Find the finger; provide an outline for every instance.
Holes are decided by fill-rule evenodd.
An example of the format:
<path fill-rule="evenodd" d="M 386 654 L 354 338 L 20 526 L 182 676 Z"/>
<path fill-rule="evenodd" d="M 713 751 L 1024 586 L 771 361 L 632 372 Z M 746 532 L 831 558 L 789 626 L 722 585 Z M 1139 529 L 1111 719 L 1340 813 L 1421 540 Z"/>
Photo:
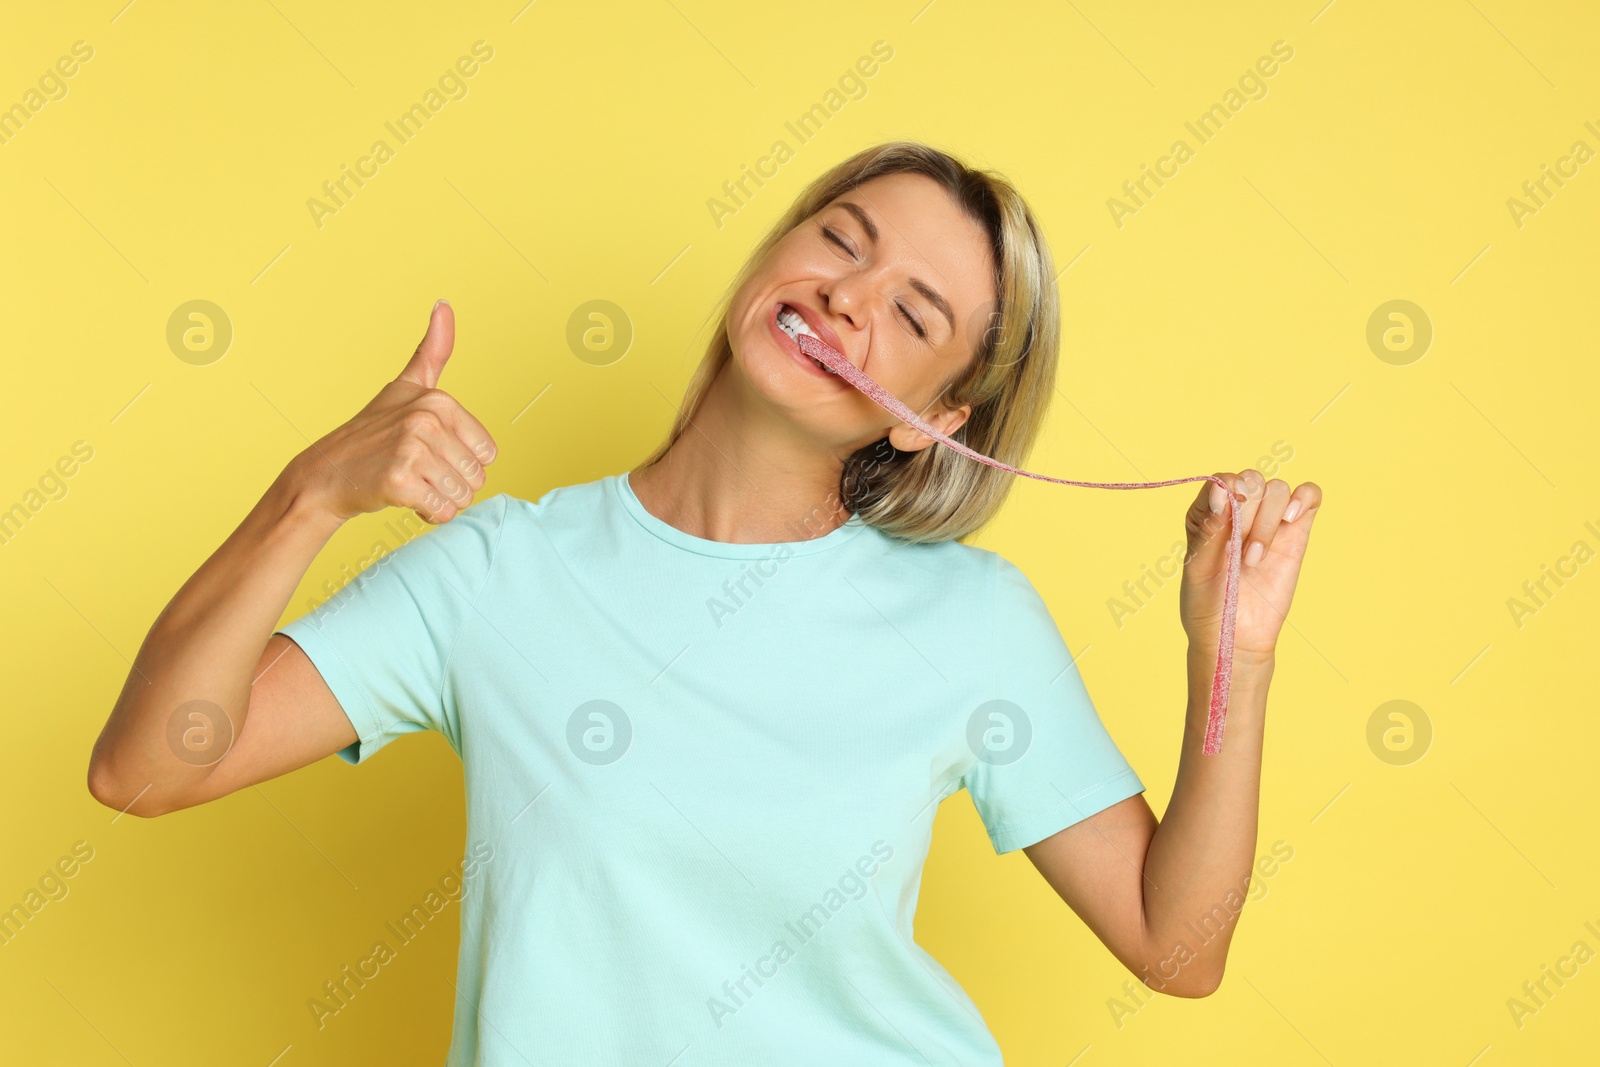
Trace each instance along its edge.
<path fill-rule="evenodd" d="M 1208 508 L 1211 513 L 1221 513 L 1226 504 L 1227 492 L 1224 487 L 1213 482 L 1207 482 L 1203 489 L 1204 499 L 1207 503 Z M 1218 472 L 1215 476 L 1227 481 L 1227 472 Z"/>
<path fill-rule="evenodd" d="M 1273 479 L 1265 483 L 1260 501 L 1252 523 L 1245 535 L 1242 557 L 1242 565 L 1253 566 L 1263 558 L 1280 526 L 1280 521 L 1290 501 L 1290 487 L 1285 480 Z"/>
<path fill-rule="evenodd" d="M 391 475 L 392 486 L 387 497 L 392 505 L 408 508 L 429 525 L 439 525 L 454 515 L 454 505 L 435 487 L 414 469 Z"/>
<path fill-rule="evenodd" d="M 463 479 L 457 476 L 446 461 L 434 452 L 417 459 L 411 468 L 410 491 L 403 499 L 403 503 L 411 508 L 429 524 L 438 525 L 448 522 L 472 502 L 473 491 Z"/>
<path fill-rule="evenodd" d="M 1322 500 L 1322 494 L 1319 486 L 1313 482 L 1307 482 L 1294 489 L 1283 518 L 1285 522 L 1293 523 L 1319 507 Z"/>
<path fill-rule="evenodd" d="M 1232 541 L 1231 526 L 1233 515 L 1221 490 L 1213 484 L 1211 488 L 1222 503 L 1219 512 L 1208 514 L 1198 532 L 1202 547 L 1191 551 L 1191 557 L 1205 559 L 1218 569 L 1222 567 L 1221 561 Z M 1244 550 L 1243 536 L 1250 530 L 1264 494 L 1265 478 L 1258 470 L 1250 468 L 1238 473 L 1224 472 L 1219 475 L 1235 495 L 1241 539 L 1241 558 Z M 1190 543 L 1194 543 L 1195 535 L 1192 531 Z"/>
<path fill-rule="evenodd" d="M 452 499 L 456 499 L 455 485 L 466 487 L 468 498 L 485 484 L 487 475 L 483 464 L 454 432 L 447 431 L 440 434 L 439 440 L 434 444 L 435 452 L 447 468 L 451 484 L 441 486 Z"/>
<path fill-rule="evenodd" d="M 1281 552 L 1293 557 L 1303 559 L 1307 550 L 1312 525 L 1320 511 L 1322 496 L 1320 489 L 1313 483 L 1305 483 L 1292 493 L 1282 521 L 1274 534 L 1272 546 L 1274 552 Z M 1293 518 L 1288 517 L 1293 511 Z"/>
<path fill-rule="evenodd" d="M 1202 556 L 1220 558 L 1230 517 L 1226 491 L 1214 482 L 1208 480 L 1201 487 L 1186 516 L 1185 523 L 1188 546 L 1186 562 Z M 1231 472 L 1220 471 L 1212 475 L 1231 487 L 1234 476 Z M 1220 533 L 1225 535 L 1221 538 L 1216 537 Z"/>
<path fill-rule="evenodd" d="M 447 301 L 441 300 L 436 303 L 431 314 L 428 328 L 424 337 L 397 379 L 412 382 L 425 388 L 434 388 L 453 348 L 455 328 L 453 310 Z"/>
<path fill-rule="evenodd" d="M 1320 511 L 1322 497 L 1321 488 L 1314 483 L 1302 483 L 1292 494 L 1282 522 L 1274 538 L 1274 545 L 1281 547 L 1284 551 L 1304 557 L 1309 540 L 1312 525 Z"/>
<path fill-rule="evenodd" d="M 497 445 L 486 427 L 453 397 L 441 390 L 419 399 L 439 416 L 451 432 L 478 462 L 485 465 L 492 463 L 497 454 Z"/>
<path fill-rule="evenodd" d="M 411 462 L 412 470 L 437 491 L 442 500 L 431 505 L 436 512 L 442 508 L 442 501 L 448 501 L 460 509 L 470 506 L 473 494 L 484 484 L 486 476 L 482 466 L 450 428 L 446 420 L 431 411 L 421 410 L 407 417 L 410 433 L 425 447 Z"/>
<path fill-rule="evenodd" d="M 1265 494 L 1266 478 L 1260 471 L 1253 468 L 1248 468 L 1229 478 L 1231 483 L 1242 498 L 1239 503 L 1239 518 L 1241 537 L 1241 563 L 1244 546 L 1243 537 L 1251 532 Z"/>

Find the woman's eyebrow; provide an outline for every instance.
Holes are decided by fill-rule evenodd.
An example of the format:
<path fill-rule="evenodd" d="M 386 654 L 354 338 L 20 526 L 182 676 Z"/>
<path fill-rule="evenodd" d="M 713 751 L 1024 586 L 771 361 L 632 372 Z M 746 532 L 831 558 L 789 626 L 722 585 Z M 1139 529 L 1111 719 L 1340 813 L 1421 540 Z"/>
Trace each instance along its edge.
<path fill-rule="evenodd" d="M 850 212 L 856 219 L 865 231 L 869 242 L 876 244 L 879 236 L 879 232 L 876 226 L 864 210 L 858 205 L 850 201 L 840 201 L 839 205 Z"/>
<path fill-rule="evenodd" d="M 953 312 L 950 306 L 940 293 L 921 279 L 912 278 L 909 283 L 915 290 L 927 299 L 947 319 L 951 333 L 956 333 Z M 840 200 L 838 205 L 851 213 L 864 230 L 870 243 L 877 244 L 879 234 L 877 227 L 867 214 L 859 205 L 847 200 Z"/>

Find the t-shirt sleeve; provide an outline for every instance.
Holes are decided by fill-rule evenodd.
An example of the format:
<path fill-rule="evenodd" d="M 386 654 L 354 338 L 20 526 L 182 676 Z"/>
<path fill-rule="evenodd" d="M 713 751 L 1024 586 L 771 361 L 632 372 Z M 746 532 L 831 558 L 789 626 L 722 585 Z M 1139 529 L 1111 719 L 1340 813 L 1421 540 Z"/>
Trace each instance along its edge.
<path fill-rule="evenodd" d="M 987 647 L 991 697 L 978 704 L 967 721 L 967 742 L 976 758 L 963 779 L 997 854 L 1028 846 L 1144 790 L 1145 786 L 1117 747 L 1098 715 L 1072 656 L 1044 601 L 1028 579 L 1016 566 L 995 553 Z"/>
<path fill-rule="evenodd" d="M 471 505 L 447 522 L 422 532 L 394 550 L 385 552 L 318 607 L 276 631 L 288 635 L 312 661 L 356 730 L 359 740 L 336 754 L 346 762 L 359 765 L 400 734 L 427 729 L 438 730 L 460 755 L 460 717 L 444 683 L 454 644 L 488 580 L 506 516 L 508 497 L 503 493 Z"/>

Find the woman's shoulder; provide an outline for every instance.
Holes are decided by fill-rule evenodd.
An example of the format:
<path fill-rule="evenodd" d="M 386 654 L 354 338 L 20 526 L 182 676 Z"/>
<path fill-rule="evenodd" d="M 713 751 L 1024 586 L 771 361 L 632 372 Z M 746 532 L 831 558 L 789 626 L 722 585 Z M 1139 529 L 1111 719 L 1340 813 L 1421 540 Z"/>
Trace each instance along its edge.
<path fill-rule="evenodd" d="M 992 550 L 955 540 L 928 542 L 913 542 L 890 536 L 869 526 L 869 536 L 860 540 L 876 546 L 884 562 L 904 568 L 907 576 L 936 580 L 946 584 L 959 581 L 983 586 L 992 581 L 997 569 L 1006 561 Z"/>
<path fill-rule="evenodd" d="M 608 484 L 617 475 L 608 475 L 593 480 L 550 487 L 536 495 L 524 494 L 520 492 L 504 491 L 479 503 L 484 504 L 499 500 L 495 507 L 503 510 L 507 517 L 546 519 L 561 515 L 575 516 L 581 512 L 591 510 L 605 500 Z"/>
<path fill-rule="evenodd" d="M 507 529 L 504 543 L 579 555 L 615 544 L 626 511 L 614 484 L 619 475 L 612 474 L 585 481 L 540 488 L 503 491 L 472 506 L 469 511 L 481 508 Z"/>

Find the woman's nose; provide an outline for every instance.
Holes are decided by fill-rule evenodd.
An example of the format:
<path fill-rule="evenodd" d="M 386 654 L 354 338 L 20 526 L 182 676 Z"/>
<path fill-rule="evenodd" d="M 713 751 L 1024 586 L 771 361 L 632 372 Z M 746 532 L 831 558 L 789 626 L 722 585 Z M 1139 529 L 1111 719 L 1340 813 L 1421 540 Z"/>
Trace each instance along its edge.
<path fill-rule="evenodd" d="M 873 282 L 857 273 L 852 273 L 824 284 L 820 290 L 830 313 L 849 320 L 853 326 L 861 325 L 862 318 L 873 305 L 876 295 L 873 290 Z"/>

